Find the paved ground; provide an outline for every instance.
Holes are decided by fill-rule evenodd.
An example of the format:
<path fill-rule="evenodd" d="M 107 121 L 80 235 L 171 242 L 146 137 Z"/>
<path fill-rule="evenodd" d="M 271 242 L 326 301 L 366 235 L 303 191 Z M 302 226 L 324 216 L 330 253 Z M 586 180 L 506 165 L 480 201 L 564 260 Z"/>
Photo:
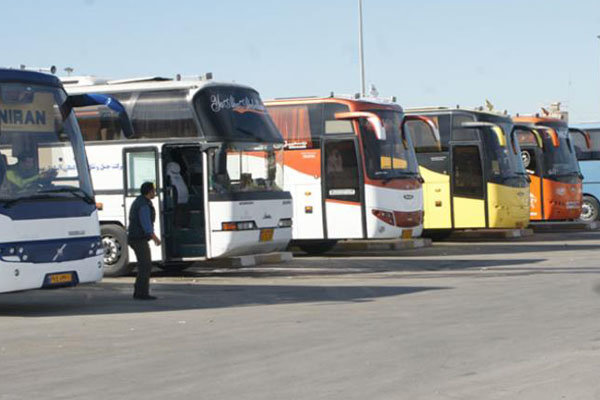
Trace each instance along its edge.
<path fill-rule="evenodd" d="M 0 296 L 0 399 L 257 399 L 600 399 L 600 232 L 537 234 L 532 238 L 500 243 L 440 243 L 431 248 L 405 252 L 402 256 L 297 258 L 290 264 L 264 268 L 211 271 L 196 269 L 174 276 L 156 273 L 152 289 L 161 299 L 150 303 L 130 300 L 132 278 L 107 279 L 100 285 L 53 291 L 38 291 Z"/>

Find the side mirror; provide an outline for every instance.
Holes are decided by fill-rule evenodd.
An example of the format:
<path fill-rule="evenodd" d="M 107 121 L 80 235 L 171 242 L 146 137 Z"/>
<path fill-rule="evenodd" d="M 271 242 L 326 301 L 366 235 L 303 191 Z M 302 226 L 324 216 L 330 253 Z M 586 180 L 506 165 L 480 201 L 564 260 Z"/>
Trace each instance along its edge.
<path fill-rule="evenodd" d="M 363 118 L 367 119 L 368 122 L 374 130 L 376 138 L 379 140 L 386 140 L 387 137 L 385 128 L 381 120 L 377 114 L 369 112 L 344 112 L 342 113 L 336 113 L 335 118 L 339 120 L 353 120 Z"/>

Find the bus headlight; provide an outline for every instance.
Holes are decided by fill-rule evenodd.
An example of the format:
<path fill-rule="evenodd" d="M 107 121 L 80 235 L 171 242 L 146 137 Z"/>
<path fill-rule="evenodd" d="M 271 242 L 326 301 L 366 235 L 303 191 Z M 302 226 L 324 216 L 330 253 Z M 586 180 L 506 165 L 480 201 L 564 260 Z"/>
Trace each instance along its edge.
<path fill-rule="evenodd" d="M 290 218 L 282 218 L 284 219 L 280 219 L 278 225 L 279 228 L 287 228 L 292 227 L 292 219 Z"/>
<path fill-rule="evenodd" d="M 394 217 L 392 212 L 375 209 L 373 209 L 372 212 L 374 216 L 386 223 L 391 225 L 395 225 L 394 222 Z"/>

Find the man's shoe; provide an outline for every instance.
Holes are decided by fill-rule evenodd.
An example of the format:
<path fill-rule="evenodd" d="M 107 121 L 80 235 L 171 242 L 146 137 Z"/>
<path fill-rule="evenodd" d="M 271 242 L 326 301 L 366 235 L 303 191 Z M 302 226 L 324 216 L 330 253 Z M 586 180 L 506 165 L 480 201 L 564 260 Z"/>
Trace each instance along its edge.
<path fill-rule="evenodd" d="M 156 300 L 157 298 L 157 297 L 149 295 L 134 295 L 133 297 L 134 299 L 143 300 Z"/>

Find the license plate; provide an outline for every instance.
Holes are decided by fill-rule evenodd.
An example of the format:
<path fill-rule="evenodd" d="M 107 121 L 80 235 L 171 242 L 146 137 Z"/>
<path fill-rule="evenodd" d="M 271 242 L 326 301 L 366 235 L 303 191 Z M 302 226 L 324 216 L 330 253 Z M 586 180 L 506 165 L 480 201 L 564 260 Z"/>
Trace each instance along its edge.
<path fill-rule="evenodd" d="M 412 229 L 407 229 L 402 231 L 402 239 L 411 239 L 412 237 Z"/>
<path fill-rule="evenodd" d="M 51 285 L 58 284 L 70 283 L 73 282 L 73 275 L 70 273 L 64 273 L 60 274 L 53 274 L 49 276 L 49 282 Z"/>
<path fill-rule="evenodd" d="M 260 238 L 258 239 L 262 242 L 270 241 L 273 240 L 274 230 L 275 229 L 270 228 L 268 229 L 261 229 L 260 234 Z"/>

